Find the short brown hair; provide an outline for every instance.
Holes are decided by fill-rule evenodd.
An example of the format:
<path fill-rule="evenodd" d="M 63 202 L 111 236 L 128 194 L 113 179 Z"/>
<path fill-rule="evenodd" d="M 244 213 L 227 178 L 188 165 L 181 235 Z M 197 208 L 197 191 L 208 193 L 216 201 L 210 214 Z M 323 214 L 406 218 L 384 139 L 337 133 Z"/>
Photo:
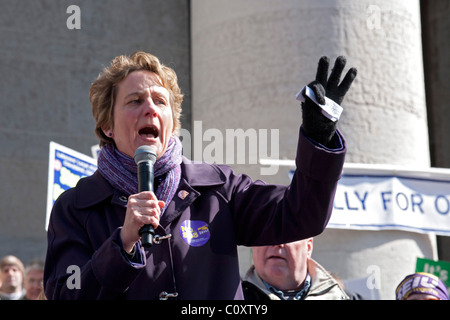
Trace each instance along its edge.
<path fill-rule="evenodd" d="M 100 139 L 100 147 L 101 147 L 114 141 L 105 135 L 102 129 L 108 127 L 112 128 L 114 124 L 113 119 L 114 107 L 118 84 L 132 72 L 140 70 L 146 70 L 155 73 L 161 80 L 161 85 L 169 91 L 171 108 L 172 108 L 174 130 L 176 131 L 180 129 L 181 104 L 183 100 L 183 95 L 179 87 L 177 76 L 174 70 L 160 63 L 159 59 L 154 55 L 141 51 L 137 51 L 130 56 L 120 55 L 113 59 L 109 67 L 105 67 L 103 71 L 92 84 L 90 88 L 90 100 L 92 107 L 92 112 L 96 122 L 95 133 Z"/>

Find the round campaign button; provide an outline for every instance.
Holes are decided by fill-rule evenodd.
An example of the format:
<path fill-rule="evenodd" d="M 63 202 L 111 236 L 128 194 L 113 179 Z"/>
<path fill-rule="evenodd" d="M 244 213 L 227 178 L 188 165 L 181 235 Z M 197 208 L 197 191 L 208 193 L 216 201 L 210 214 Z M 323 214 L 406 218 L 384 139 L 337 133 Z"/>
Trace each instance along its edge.
<path fill-rule="evenodd" d="M 191 246 L 198 247 L 204 245 L 209 240 L 210 236 L 210 232 L 207 223 L 203 221 L 197 220 L 186 220 L 181 223 L 180 229 L 180 233 L 183 239 L 187 244 Z"/>

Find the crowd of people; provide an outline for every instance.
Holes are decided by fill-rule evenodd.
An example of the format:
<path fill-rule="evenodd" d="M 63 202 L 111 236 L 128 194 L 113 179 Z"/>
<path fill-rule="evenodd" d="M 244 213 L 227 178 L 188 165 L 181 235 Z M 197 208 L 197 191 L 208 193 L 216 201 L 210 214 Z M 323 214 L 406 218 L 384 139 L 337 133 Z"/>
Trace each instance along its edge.
<path fill-rule="evenodd" d="M 253 264 L 242 279 L 242 284 L 245 300 L 257 301 L 274 300 L 365 300 L 363 296 L 346 288 L 341 281 L 330 273 L 311 257 L 313 245 L 313 237 L 295 242 L 271 246 L 253 247 Z M 25 267 L 20 259 L 12 255 L 6 255 L 0 261 L 0 300 L 46 300 L 43 283 L 44 269 L 44 262 L 38 259 L 31 260 Z M 433 274 L 422 272 L 418 272 L 406 276 L 398 285 L 395 291 L 395 300 L 449 300 L 448 291 L 443 281 Z"/>
<path fill-rule="evenodd" d="M 38 259 L 34 259 L 24 266 L 23 262 L 20 259 L 13 255 L 5 255 L 0 261 L 0 300 L 39 300 L 44 298 L 43 287 L 44 262 Z"/>

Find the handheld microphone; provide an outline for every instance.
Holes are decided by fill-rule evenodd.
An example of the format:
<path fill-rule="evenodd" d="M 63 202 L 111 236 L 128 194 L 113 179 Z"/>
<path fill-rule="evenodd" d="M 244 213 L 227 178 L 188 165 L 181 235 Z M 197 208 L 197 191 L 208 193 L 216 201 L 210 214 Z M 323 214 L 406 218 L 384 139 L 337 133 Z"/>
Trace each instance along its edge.
<path fill-rule="evenodd" d="M 138 192 L 147 191 L 153 191 L 153 185 L 154 175 L 153 166 L 156 160 L 156 153 L 155 149 L 149 146 L 143 145 L 136 149 L 134 156 L 135 163 L 137 164 L 138 184 Z M 141 237 L 141 242 L 144 247 L 148 247 L 152 246 L 153 242 L 153 238 L 155 233 L 152 225 L 145 225 L 139 230 L 139 234 Z"/>

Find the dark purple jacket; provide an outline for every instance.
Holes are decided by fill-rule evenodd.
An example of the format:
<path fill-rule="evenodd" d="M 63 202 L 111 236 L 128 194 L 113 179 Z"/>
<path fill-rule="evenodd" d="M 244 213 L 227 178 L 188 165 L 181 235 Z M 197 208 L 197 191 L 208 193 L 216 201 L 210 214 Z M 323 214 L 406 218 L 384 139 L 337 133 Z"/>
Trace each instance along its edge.
<path fill-rule="evenodd" d="M 159 235 L 172 234 L 171 238 L 149 248 L 143 248 L 138 244 L 135 258 L 131 261 L 122 249 L 120 234 L 126 211 L 126 198 L 111 186 L 98 172 L 80 180 L 76 187 L 64 192 L 54 204 L 48 228 L 48 248 L 44 275 L 45 291 L 47 299 L 158 299 L 161 292 L 178 293 L 178 299 L 243 299 L 238 263 L 237 246 L 271 245 L 289 242 L 317 235 L 323 231 L 330 217 L 336 186 L 342 170 L 346 150 L 342 139 L 341 150 L 333 152 L 316 145 L 303 135 L 301 129 L 296 160 L 297 168 L 290 186 L 268 185 L 261 181 L 252 181 L 248 176 L 235 174 L 229 166 L 192 162 L 184 158 L 182 165 L 182 178 L 177 192 L 160 220 L 160 226 L 154 231 Z"/>

